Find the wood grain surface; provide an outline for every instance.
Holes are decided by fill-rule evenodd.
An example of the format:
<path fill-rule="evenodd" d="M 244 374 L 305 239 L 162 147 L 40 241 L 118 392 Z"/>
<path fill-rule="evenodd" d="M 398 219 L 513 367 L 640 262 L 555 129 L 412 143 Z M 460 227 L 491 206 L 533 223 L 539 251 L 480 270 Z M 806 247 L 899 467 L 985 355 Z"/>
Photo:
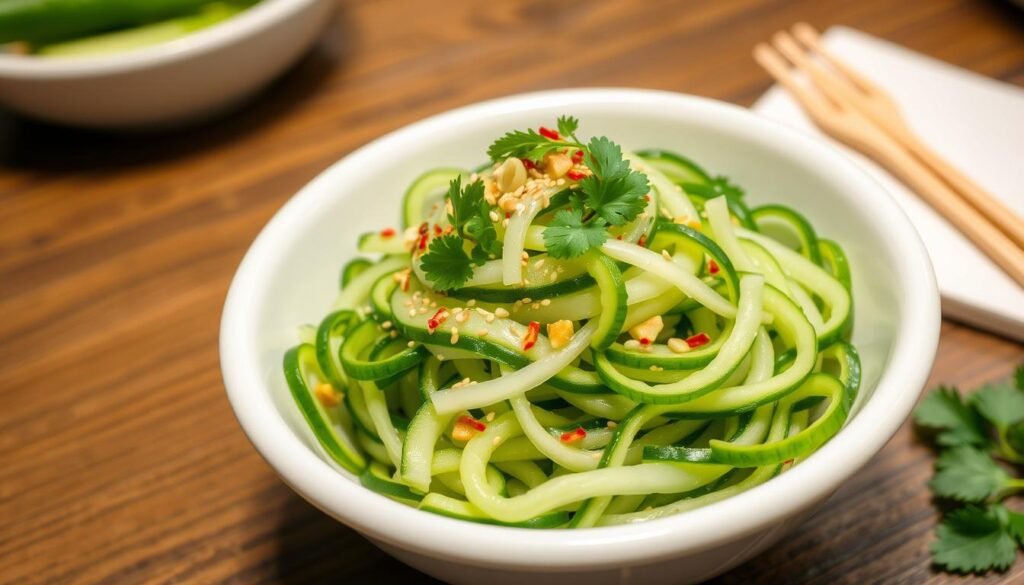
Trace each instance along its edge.
<path fill-rule="evenodd" d="M 750 48 L 779 28 L 803 19 L 818 27 L 846 24 L 996 79 L 1024 85 L 1024 28 L 1018 11 L 997 2 L 957 0 L 646 2 L 515 0 L 500 2 L 345 1 L 319 46 L 282 79 L 238 111 L 206 125 L 159 134 L 114 135 L 61 128 L 0 113 L 0 581 L 8 583 L 198 583 L 425 582 L 429 579 L 392 560 L 353 532 L 310 507 L 286 487 L 252 449 L 236 423 L 223 393 L 217 355 L 218 317 L 230 278 L 252 238 L 289 196 L 326 166 L 370 139 L 425 116 L 478 100 L 522 91 L 573 86 L 625 86 L 669 89 L 750 105 L 770 84 L 750 56 Z M 879 456 L 787 541 L 717 580 L 721 583 L 959 583 L 932 570 L 926 549 L 937 517 L 925 488 L 933 457 L 906 425 Z M 973 385 L 1005 377 L 1024 356 L 1024 347 L 947 322 L 931 381 Z M 1024 582 L 1024 561 L 1010 572 L 977 579 L 986 582 Z"/>

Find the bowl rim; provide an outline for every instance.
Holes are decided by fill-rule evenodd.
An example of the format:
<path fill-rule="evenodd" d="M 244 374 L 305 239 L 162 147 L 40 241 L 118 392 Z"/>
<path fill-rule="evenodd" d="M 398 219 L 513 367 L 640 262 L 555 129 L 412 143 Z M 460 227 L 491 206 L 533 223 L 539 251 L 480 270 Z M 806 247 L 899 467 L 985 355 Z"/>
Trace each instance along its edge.
<path fill-rule="evenodd" d="M 327 0 L 263 0 L 233 17 L 215 25 L 170 41 L 121 53 L 58 59 L 45 59 L 31 56 L 0 53 L 0 76 L 21 79 L 86 78 L 95 76 L 133 72 L 202 56 L 239 42 L 248 37 L 259 35 L 279 23 L 315 4 Z"/>
<path fill-rule="evenodd" d="M 683 554 L 692 554 L 762 530 L 826 498 L 882 448 L 908 416 L 931 369 L 938 343 L 940 321 L 939 298 L 932 266 L 915 228 L 885 189 L 837 149 L 819 139 L 737 106 L 705 98 L 657 90 L 591 88 L 547 91 L 514 95 L 456 108 L 400 128 L 361 147 L 330 166 L 293 196 L 262 229 L 243 259 L 227 293 L 221 325 L 221 366 L 228 397 L 239 423 L 259 453 L 296 492 L 322 510 L 370 538 L 418 554 L 476 566 L 542 570 L 599 569 L 652 562 Z M 901 253 L 896 254 L 899 302 L 903 310 L 888 362 L 871 397 L 838 436 L 794 468 L 764 484 L 715 504 L 650 522 L 575 531 L 553 530 L 545 531 L 476 524 L 422 512 L 383 497 L 344 477 L 307 447 L 290 430 L 265 389 L 255 348 L 253 318 L 261 304 L 257 283 L 269 277 L 267 258 L 288 247 L 280 242 L 296 238 L 304 217 L 330 196 L 337 178 L 408 142 L 427 138 L 431 133 L 478 121 L 498 113 L 513 113 L 582 103 L 612 103 L 631 108 L 689 110 L 692 115 L 713 116 L 720 125 L 773 136 L 813 165 L 821 165 L 856 187 L 861 197 L 851 203 L 873 208 L 879 233 Z"/>

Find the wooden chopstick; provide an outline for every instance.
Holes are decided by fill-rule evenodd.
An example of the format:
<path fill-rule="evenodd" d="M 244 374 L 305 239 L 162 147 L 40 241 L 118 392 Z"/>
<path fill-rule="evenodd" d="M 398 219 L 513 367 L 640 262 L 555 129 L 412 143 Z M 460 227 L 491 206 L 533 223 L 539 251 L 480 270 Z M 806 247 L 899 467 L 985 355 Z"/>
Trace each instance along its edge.
<path fill-rule="evenodd" d="M 873 122 L 918 158 L 949 185 L 956 193 L 965 199 L 1020 247 L 1024 248 L 1024 220 L 1001 201 L 967 177 L 927 145 L 910 128 L 893 99 L 883 90 L 836 56 L 824 46 L 816 30 L 805 23 L 799 23 L 793 26 L 793 33 L 805 46 L 824 59 L 838 75 L 831 76 L 837 84 L 845 84 L 849 91 L 846 96 L 851 104 L 863 113 Z"/>
<path fill-rule="evenodd" d="M 882 164 L 907 184 L 1019 284 L 1024 288 L 1024 251 L 975 208 L 962 198 L 909 151 L 848 102 L 841 91 L 829 93 L 825 86 L 806 87 L 797 81 L 782 54 L 766 44 L 760 44 L 754 50 L 755 59 L 792 94 L 814 122 L 825 132 Z M 805 72 L 812 81 L 824 74 L 813 71 L 817 64 L 793 55 L 787 55 L 796 67 Z M 785 52 L 793 52 L 790 46 Z"/>

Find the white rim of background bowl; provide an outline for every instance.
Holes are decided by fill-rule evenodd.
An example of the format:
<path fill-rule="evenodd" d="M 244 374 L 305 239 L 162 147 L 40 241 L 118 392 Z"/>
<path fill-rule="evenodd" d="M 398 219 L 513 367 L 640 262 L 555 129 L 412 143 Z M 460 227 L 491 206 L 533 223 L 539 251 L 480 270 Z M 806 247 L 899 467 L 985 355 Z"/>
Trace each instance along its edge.
<path fill-rule="evenodd" d="M 518 95 L 462 107 L 414 123 L 371 142 L 335 163 L 292 197 L 261 231 L 242 261 L 227 295 L 221 329 L 221 364 L 229 400 L 242 427 L 260 454 L 300 495 L 325 512 L 369 537 L 422 555 L 481 566 L 520 568 L 524 570 L 598 569 L 650 562 L 686 553 L 694 553 L 766 528 L 831 494 L 884 446 L 908 415 L 930 371 L 937 347 L 940 322 L 938 296 L 933 270 L 923 245 L 906 216 L 881 186 L 831 145 L 739 107 L 703 98 L 659 91 L 608 88 L 550 91 Z M 758 139 L 744 128 L 757 125 L 765 135 L 796 150 L 809 164 L 826 168 L 859 191 L 860 197 L 849 202 L 872 215 L 885 246 L 895 249 L 897 287 L 903 311 L 889 360 L 870 400 L 837 436 L 796 467 L 762 485 L 706 507 L 645 523 L 580 530 L 535 530 L 470 523 L 420 511 L 377 494 L 341 475 L 302 443 L 285 423 L 264 385 L 252 317 L 263 303 L 263 282 L 269 280 L 271 263 L 260 260 L 290 246 L 300 236 L 306 215 L 316 213 L 322 201 L 334 197 L 331 187 L 342 177 L 357 174 L 376 157 L 404 157 L 406 145 L 447 129 L 477 122 L 496 115 L 578 104 L 613 103 L 658 110 L 683 108 L 692 116 L 713 116 L 719 124 L 750 139 Z"/>
<path fill-rule="evenodd" d="M 102 55 L 61 58 L 46 58 L 0 53 L 0 76 L 30 79 L 65 78 L 81 78 L 99 75 L 129 72 L 184 60 L 212 52 L 263 32 L 314 4 L 325 0 L 263 0 L 225 21 L 174 40 L 121 53 Z"/>

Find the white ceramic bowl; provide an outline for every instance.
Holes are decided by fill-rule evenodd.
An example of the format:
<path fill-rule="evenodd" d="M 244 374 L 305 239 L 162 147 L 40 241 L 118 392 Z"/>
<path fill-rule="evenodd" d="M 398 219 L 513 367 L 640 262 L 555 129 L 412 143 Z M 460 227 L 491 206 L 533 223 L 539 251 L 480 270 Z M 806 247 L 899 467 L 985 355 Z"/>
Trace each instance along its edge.
<path fill-rule="evenodd" d="M 427 573 L 454 583 L 566 583 L 585 578 L 587 583 L 686 583 L 708 578 L 747 559 L 781 537 L 877 453 L 907 417 L 931 368 L 937 343 L 940 315 L 935 281 L 924 247 L 908 220 L 881 187 L 830 146 L 737 107 L 700 98 L 662 92 L 614 89 L 584 89 L 528 94 L 468 106 L 413 124 L 363 147 L 325 171 L 290 200 L 267 225 L 248 251 L 230 287 L 221 324 L 221 361 L 229 399 L 242 426 L 256 448 L 289 485 L 314 505 L 362 534 L 399 559 Z M 281 372 L 282 353 L 296 342 L 296 324 L 318 322 L 334 298 L 339 267 L 355 253 L 356 233 L 397 223 L 402 190 L 422 169 L 444 165 L 475 166 L 491 140 L 507 130 L 550 124 L 560 113 L 579 116 L 583 134 L 607 134 L 628 148 L 661 147 L 678 151 L 745 187 L 751 203 L 782 202 L 806 214 L 820 233 L 844 244 L 854 273 L 855 342 L 863 361 L 863 387 L 857 414 L 836 437 L 795 468 L 750 491 L 707 507 L 650 523 L 572 531 L 538 531 L 473 524 L 420 512 L 371 492 L 320 459 L 289 396 Z"/>
<path fill-rule="evenodd" d="M 51 121 L 98 128 L 126 128 L 146 126 L 163 126 L 200 119 L 215 114 L 252 94 L 297 60 L 314 43 L 334 7 L 331 0 L 264 0 L 249 9 L 222 23 L 170 42 L 121 53 L 73 58 L 44 58 L 0 53 L 0 103 L 24 113 Z"/>

